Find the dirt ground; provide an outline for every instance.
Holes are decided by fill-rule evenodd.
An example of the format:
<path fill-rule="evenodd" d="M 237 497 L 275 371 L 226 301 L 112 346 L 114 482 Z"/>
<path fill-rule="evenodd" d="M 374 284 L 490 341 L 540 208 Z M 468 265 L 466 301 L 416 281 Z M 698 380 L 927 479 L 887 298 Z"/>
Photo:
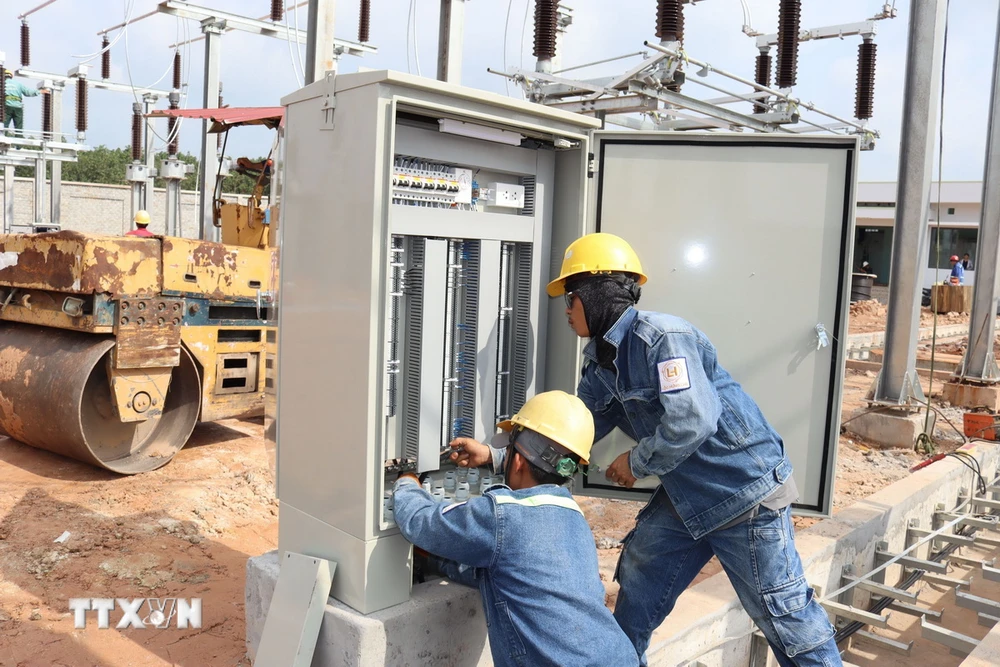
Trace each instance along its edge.
<path fill-rule="evenodd" d="M 277 508 L 264 447 L 261 421 L 229 420 L 197 427 L 190 444 L 162 469 L 135 477 L 121 477 L 0 437 L 0 667 L 58 666 L 249 665 L 244 648 L 244 587 L 246 559 L 277 546 Z M 87 629 L 76 630 L 67 604 L 70 597 L 200 597 L 203 602 L 203 628 L 196 630 L 101 630 L 90 613 Z M 879 449 L 844 434 L 840 438 L 834 508 L 841 509 L 908 475 L 921 456 L 909 451 Z M 580 499 L 580 504 L 593 527 L 609 605 L 614 605 L 618 586 L 611 581 L 623 537 L 630 530 L 642 503 Z M 846 371 L 842 419 L 847 420 L 861 406 L 874 378 L 873 371 Z M 945 421 L 939 419 L 935 436 L 942 450 L 954 449 L 961 441 Z M 865 318 L 878 319 L 877 313 L 857 313 L 850 326 L 865 326 Z M 961 411 L 943 405 L 939 408 L 959 427 Z M 721 571 L 715 560 L 706 566 L 696 581 Z M 959 350 L 964 341 L 952 338 L 937 349 Z M 800 530 L 818 520 L 799 517 L 794 521 Z M 53 542 L 66 530 L 71 534 L 64 543 Z"/>
<path fill-rule="evenodd" d="M 849 333 L 868 333 L 884 331 L 888 307 L 874 300 L 851 303 L 850 310 Z M 967 323 L 969 319 L 969 313 L 949 313 L 937 315 L 937 326 L 944 326 Z M 921 312 L 921 328 L 933 326 L 934 315 L 930 308 L 922 307 Z"/>
<path fill-rule="evenodd" d="M 38 667 L 250 665 L 245 658 L 243 598 L 246 559 L 277 547 L 277 507 L 264 450 L 262 422 L 232 420 L 199 426 L 187 447 L 167 466 L 147 474 L 124 478 L 0 437 L 0 667 Z M 76 630 L 68 606 L 69 597 L 201 597 L 204 611 L 201 630 L 97 629 L 96 614 L 89 614 L 87 629 Z M 71 534 L 64 543 L 53 543 L 66 530 Z M 121 613 L 116 610 L 111 616 L 113 625 Z"/>

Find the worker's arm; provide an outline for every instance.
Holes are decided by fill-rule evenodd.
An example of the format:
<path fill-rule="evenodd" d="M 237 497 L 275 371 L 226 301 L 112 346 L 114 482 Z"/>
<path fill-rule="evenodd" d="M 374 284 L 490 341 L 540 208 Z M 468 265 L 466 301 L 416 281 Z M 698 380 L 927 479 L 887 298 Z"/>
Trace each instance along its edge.
<path fill-rule="evenodd" d="M 577 391 L 578 396 L 583 402 L 592 414 L 594 420 L 595 432 L 594 442 L 598 442 L 605 437 L 614 429 L 615 425 L 611 422 L 597 410 L 597 398 L 601 392 L 595 391 L 600 382 L 596 380 L 593 372 L 588 372 L 585 366 Z"/>
<path fill-rule="evenodd" d="M 21 86 L 21 93 L 23 97 L 33 97 L 39 95 L 39 90 L 34 88 L 27 87 L 22 84 Z"/>
<path fill-rule="evenodd" d="M 476 576 L 476 568 L 450 560 L 441 558 L 436 556 L 431 556 L 430 560 L 437 570 L 447 578 L 457 583 L 474 588 L 478 587 L 478 582 Z"/>
<path fill-rule="evenodd" d="M 669 333 L 664 335 L 659 344 L 650 348 L 646 360 L 656 372 L 658 396 L 664 412 L 654 434 L 642 439 L 630 453 L 629 462 L 632 474 L 638 479 L 652 475 L 663 475 L 673 470 L 710 437 L 716 433 L 722 410 L 722 404 L 713 384 L 703 366 L 701 349 L 694 333 Z"/>
<path fill-rule="evenodd" d="M 396 482 L 394 497 L 394 519 L 403 536 L 416 546 L 439 557 L 474 567 L 487 567 L 492 563 L 497 547 L 497 524 L 494 501 L 487 496 L 475 497 L 466 502 L 450 504 L 440 503 L 420 487 L 419 481 L 412 477 L 402 477 Z"/>

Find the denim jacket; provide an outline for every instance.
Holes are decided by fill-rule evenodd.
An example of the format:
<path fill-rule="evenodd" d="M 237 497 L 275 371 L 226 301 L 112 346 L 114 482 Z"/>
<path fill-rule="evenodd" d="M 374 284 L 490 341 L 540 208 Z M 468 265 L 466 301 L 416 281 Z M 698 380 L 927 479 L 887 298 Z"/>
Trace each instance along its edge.
<path fill-rule="evenodd" d="M 614 371 L 598 365 L 594 339 L 584 349 L 585 362 L 577 394 L 594 414 L 597 441 L 617 427 L 637 442 L 628 459 L 635 478 L 658 476 L 675 509 L 694 538 L 698 539 L 755 507 L 788 479 L 793 471 L 781 439 L 766 420 L 757 405 L 718 362 L 716 350 L 704 334 L 682 318 L 629 308 L 603 338 L 617 348 Z"/>
<path fill-rule="evenodd" d="M 514 491 L 504 486 L 493 486 L 486 494 L 455 504 L 438 503 L 412 479 L 404 478 L 395 484 L 394 517 L 402 535 L 416 546 L 445 559 L 444 573 L 454 581 L 480 589 L 494 663 L 499 667 L 520 665 L 566 667 L 599 667 L 639 665 L 635 649 L 604 604 L 605 591 L 599 576 L 596 549 L 592 532 L 568 490 L 550 484 Z"/>

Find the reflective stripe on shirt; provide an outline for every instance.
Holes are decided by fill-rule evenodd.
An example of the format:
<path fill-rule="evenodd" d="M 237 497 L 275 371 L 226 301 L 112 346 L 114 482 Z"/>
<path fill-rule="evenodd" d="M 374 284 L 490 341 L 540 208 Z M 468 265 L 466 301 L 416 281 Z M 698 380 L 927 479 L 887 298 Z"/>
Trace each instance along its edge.
<path fill-rule="evenodd" d="M 577 511 L 583 515 L 582 511 L 572 499 L 551 495 L 541 495 L 522 498 L 517 498 L 510 496 L 494 495 L 495 501 L 499 504 L 515 504 L 532 507 L 547 506 L 556 506 Z"/>

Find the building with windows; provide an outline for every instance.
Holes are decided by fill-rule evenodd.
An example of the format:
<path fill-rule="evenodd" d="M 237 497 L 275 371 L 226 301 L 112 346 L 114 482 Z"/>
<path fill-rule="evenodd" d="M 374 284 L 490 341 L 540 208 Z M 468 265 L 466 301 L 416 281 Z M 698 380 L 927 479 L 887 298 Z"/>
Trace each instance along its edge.
<path fill-rule="evenodd" d="M 969 254 L 969 267 L 966 271 L 966 285 L 974 282 L 979 225 L 982 209 L 982 181 L 953 181 L 941 183 L 939 199 L 937 182 L 932 184 L 930 206 L 928 211 L 929 243 L 926 252 L 927 260 L 923 283 L 924 287 L 946 280 L 951 271 L 950 256 Z M 863 261 L 868 261 L 872 270 L 877 276 L 876 285 L 888 285 L 893 237 L 897 186 L 895 182 L 862 182 L 858 184 L 854 258 L 854 270 L 859 271 Z"/>

